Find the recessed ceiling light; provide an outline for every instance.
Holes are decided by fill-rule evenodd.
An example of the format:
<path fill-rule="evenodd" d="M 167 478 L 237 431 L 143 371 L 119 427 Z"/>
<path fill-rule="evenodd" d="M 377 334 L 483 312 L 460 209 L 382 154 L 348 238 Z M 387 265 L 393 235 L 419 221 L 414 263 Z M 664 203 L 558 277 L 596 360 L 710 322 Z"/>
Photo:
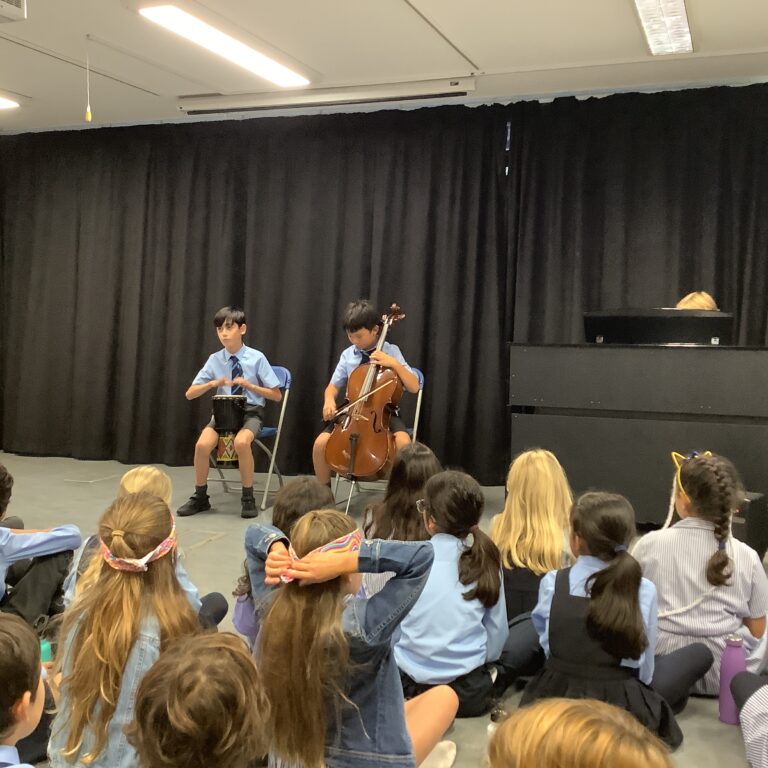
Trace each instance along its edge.
<path fill-rule="evenodd" d="M 693 48 L 685 4 L 685 0 L 634 0 L 646 37 L 652 55 L 662 55 L 688 53 L 692 52 Z"/>
<path fill-rule="evenodd" d="M 173 5 L 162 5 L 142 8 L 138 10 L 142 16 L 175 33 L 281 87 L 293 87 L 309 85 L 309 80 L 227 34 Z"/>
<path fill-rule="evenodd" d="M 0 96 L 0 109 L 10 109 L 17 108 L 21 105 L 17 102 Z"/>

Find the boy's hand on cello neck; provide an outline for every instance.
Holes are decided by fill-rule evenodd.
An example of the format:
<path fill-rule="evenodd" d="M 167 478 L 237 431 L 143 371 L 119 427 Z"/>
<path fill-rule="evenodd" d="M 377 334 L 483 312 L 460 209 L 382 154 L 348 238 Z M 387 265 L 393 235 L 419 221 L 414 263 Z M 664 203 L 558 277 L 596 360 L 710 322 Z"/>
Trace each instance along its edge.
<path fill-rule="evenodd" d="M 393 357 L 381 351 L 377 350 L 370 354 L 371 360 L 380 366 L 391 369 L 397 374 L 406 390 L 411 393 L 416 393 L 419 389 L 418 377 Z"/>

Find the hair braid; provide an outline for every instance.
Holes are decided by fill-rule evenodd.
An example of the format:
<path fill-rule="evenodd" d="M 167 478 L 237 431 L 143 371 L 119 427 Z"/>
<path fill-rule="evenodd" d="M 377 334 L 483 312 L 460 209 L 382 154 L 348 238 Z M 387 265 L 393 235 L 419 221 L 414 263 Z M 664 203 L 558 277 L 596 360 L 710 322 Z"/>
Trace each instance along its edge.
<path fill-rule="evenodd" d="M 736 469 L 728 459 L 717 455 L 709 456 L 697 456 L 685 462 L 681 469 L 681 477 L 682 485 L 690 499 L 696 515 L 713 523 L 715 537 L 718 543 L 718 549 L 709 559 L 706 569 L 706 577 L 709 583 L 715 586 L 726 585 L 732 573 L 731 562 L 725 547 L 730 534 L 731 514 L 738 501 L 742 486 Z"/>

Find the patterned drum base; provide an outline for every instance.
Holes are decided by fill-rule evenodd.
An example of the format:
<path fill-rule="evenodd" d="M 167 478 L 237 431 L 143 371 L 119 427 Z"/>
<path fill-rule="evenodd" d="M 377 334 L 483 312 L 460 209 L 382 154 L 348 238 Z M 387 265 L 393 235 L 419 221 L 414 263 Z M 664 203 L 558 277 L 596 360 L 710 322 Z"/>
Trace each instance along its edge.
<path fill-rule="evenodd" d="M 239 465 L 237 453 L 234 446 L 235 433 L 224 433 L 219 436 L 217 452 L 217 463 L 220 465 L 226 465 L 229 467 L 238 467 Z"/>

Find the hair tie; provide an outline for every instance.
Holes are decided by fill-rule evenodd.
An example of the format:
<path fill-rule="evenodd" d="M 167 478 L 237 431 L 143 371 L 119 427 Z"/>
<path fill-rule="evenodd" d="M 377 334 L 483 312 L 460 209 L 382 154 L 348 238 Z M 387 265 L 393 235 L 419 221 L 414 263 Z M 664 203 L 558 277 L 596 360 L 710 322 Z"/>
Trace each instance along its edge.
<path fill-rule="evenodd" d="M 146 572 L 148 563 L 156 560 L 164 556 L 174 549 L 177 541 L 175 520 L 171 514 L 172 527 L 168 537 L 142 558 L 124 558 L 116 556 L 106 544 L 103 539 L 99 539 L 102 556 L 107 563 L 112 569 L 131 572 Z M 112 536 L 123 535 L 124 531 L 117 529 L 112 532 Z"/>
<path fill-rule="evenodd" d="M 614 547 L 614 554 L 617 555 L 627 551 L 627 546 L 623 545 L 624 544 L 619 544 Z"/>
<path fill-rule="evenodd" d="M 727 540 L 723 539 L 718 541 L 718 551 L 722 551 L 726 549 L 726 541 Z"/>

